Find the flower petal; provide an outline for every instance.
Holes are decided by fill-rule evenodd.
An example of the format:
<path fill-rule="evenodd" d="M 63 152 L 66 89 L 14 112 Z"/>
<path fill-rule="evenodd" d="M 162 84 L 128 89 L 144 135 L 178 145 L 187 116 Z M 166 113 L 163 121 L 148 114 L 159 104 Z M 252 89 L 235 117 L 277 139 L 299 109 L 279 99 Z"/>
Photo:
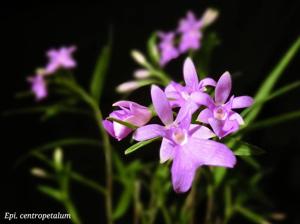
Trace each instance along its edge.
<path fill-rule="evenodd" d="M 200 163 L 202 165 L 219 166 L 232 168 L 236 163 L 236 158 L 231 150 L 224 144 L 215 141 L 209 140 L 205 140 L 201 139 L 191 138 L 189 143 L 186 148 L 186 150 L 194 160 L 193 163 L 198 165 L 198 167 Z"/>
<path fill-rule="evenodd" d="M 197 167 L 191 160 L 191 158 L 189 154 L 181 147 L 176 147 L 175 149 L 174 147 L 175 153 L 171 170 L 172 179 L 172 183 L 174 191 L 178 193 L 183 193 L 187 191 L 191 188 L 192 182 L 194 178 Z"/>
<path fill-rule="evenodd" d="M 244 121 L 240 114 L 234 112 L 233 114 L 229 116 L 229 120 L 236 120 L 237 121 L 239 125 L 243 125 L 244 123 Z"/>
<path fill-rule="evenodd" d="M 214 103 L 212 98 L 206 93 L 200 92 L 193 92 L 191 95 L 191 99 L 196 103 L 199 105 L 203 105 L 210 108 L 213 107 Z"/>
<path fill-rule="evenodd" d="M 208 120 L 209 118 L 213 118 L 213 114 L 211 110 L 207 108 L 203 110 L 199 113 L 197 120 L 198 121 L 205 123 L 209 123 Z"/>
<path fill-rule="evenodd" d="M 106 131 L 113 137 L 115 137 L 114 131 L 113 128 L 112 122 L 107 120 L 103 120 L 102 123 L 103 126 Z"/>
<path fill-rule="evenodd" d="M 117 122 L 113 122 L 113 127 L 115 138 L 119 141 L 128 136 L 133 130 Z"/>
<path fill-rule="evenodd" d="M 208 122 L 212 128 L 215 134 L 220 138 L 222 138 L 224 135 L 223 129 L 224 123 L 224 121 L 218 120 L 214 118 L 208 118 Z"/>
<path fill-rule="evenodd" d="M 196 90 L 199 82 L 196 70 L 194 65 L 191 59 L 192 58 L 187 58 L 184 63 L 183 71 L 185 83 L 186 83 L 186 86 L 188 86 L 195 90 Z"/>
<path fill-rule="evenodd" d="M 174 144 L 173 146 L 172 142 L 165 138 L 163 138 L 162 141 L 160 149 L 160 163 L 163 163 L 167 161 L 168 160 L 173 159 L 174 153 Z"/>
<path fill-rule="evenodd" d="M 215 90 L 215 100 L 217 104 L 224 104 L 228 98 L 231 90 L 231 77 L 229 72 L 225 72 L 220 78 L 217 83 Z"/>
<path fill-rule="evenodd" d="M 214 79 L 210 78 L 205 78 L 201 80 L 199 84 L 199 88 L 207 86 L 211 86 L 215 87 L 216 85 L 216 81 Z"/>
<path fill-rule="evenodd" d="M 239 122 L 236 120 L 226 120 L 223 126 L 223 131 L 224 133 L 222 137 L 223 137 L 231 133 L 232 133 L 236 132 L 239 128 Z"/>
<path fill-rule="evenodd" d="M 210 129 L 206 127 L 201 125 L 191 124 L 190 127 L 190 134 L 193 138 L 204 139 L 209 139 L 213 137 L 215 137 L 215 135 Z"/>
<path fill-rule="evenodd" d="M 137 141 L 142 141 L 154 138 L 159 136 L 163 136 L 165 132 L 165 130 L 163 126 L 155 124 L 151 124 L 149 125 L 148 125 L 141 127 L 137 129 L 136 130 L 133 135 L 133 139 L 134 139 Z"/>
<path fill-rule="evenodd" d="M 129 128 L 127 128 L 127 127 L 116 122 L 112 122 L 107 120 L 103 120 L 102 123 L 102 124 L 104 128 L 111 136 L 115 138 L 119 141 L 121 140 L 130 134 L 133 131 Z"/>
<path fill-rule="evenodd" d="M 154 85 L 152 85 L 151 91 L 151 95 L 154 108 L 157 114 L 161 120 L 165 125 L 171 124 L 173 121 L 173 116 L 171 107 L 167 99 L 165 94 L 158 86 Z"/>
<path fill-rule="evenodd" d="M 134 102 L 122 100 L 120 101 L 115 102 L 112 106 L 116 106 L 121 107 L 130 108 L 130 107 Z"/>
<path fill-rule="evenodd" d="M 180 109 L 177 115 L 175 122 L 179 123 L 180 122 L 186 118 L 188 116 L 190 116 L 200 107 L 192 101 L 185 101 L 185 102 Z"/>
<path fill-rule="evenodd" d="M 243 108 L 250 107 L 253 103 L 254 101 L 252 97 L 248 96 L 238 96 L 240 97 L 235 97 L 233 100 L 232 104 L 232 108 L 236 109 L 237 108 Z"/>

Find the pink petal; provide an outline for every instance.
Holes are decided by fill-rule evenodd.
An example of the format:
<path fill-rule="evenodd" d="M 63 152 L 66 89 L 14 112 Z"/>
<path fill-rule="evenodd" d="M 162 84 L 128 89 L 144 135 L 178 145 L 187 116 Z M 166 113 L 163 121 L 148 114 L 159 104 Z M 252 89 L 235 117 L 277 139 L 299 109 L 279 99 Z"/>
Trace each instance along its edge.
<path fill-rule="evenodd" d="M 243 119 L 240 115 L 241 114 L 236 113 L 232 113 L 234 114 L 230 115 L 229 120 L 236 120 L 237 121 L 239 125 L 243 125 L 244 124 L 244 120 Z"/>
<path fill-rule="evenodd" d="M 115 138 L 119 141 L 126 137 L 126 136 L 132 132 L 132 130 L 128 128 L 127 127 L 122 125 L 115 122 L 112 122 L 107 120 L 103 120 L 102 123 L 102 124 L 104 128 L 111 136 Z"/>
<path fill-rule="evenodd" d="M 206 127 L 201 125 L 191 124 L 190 127 L 190 133 L 193 138 L 204 139 L 209 139 L 213 137 L 215 137 L 215 135 L 210 129 Z"/>
<path fill-rule="evenodd" d="M 205 123 L 209 123 L 208 120 L 209 118 L 213 118 L 213 114 L 211 110 L 207 108 L 203 110 L 202 110 L 198 116 L 197 121 L 199 121 Z"/>
<path fill-rule="evenodd" d="M 124 101 L 119 101 L 115 102 L 112 106 L 115 106 L 129 108 L 132 104 L 134 102 L 128 101 L 122 100 Z"/>
<path fill-rule="evenodd" d="M 252 97 L 248 96 L 241 96 L 239 97 L 235 97 L 233 100 L 232 104 L 232 108 L 243 108 L 250 107 L 253 103 L 254 101 Z"/>
<path fill-rule="evenodd" d="M 167 140 L 169 139 L 163 138 L 160 149 L 160 163 L 163 163 L 167 161 L 168 160 L 169 160 L 173 159 L 174 153 L 174 145 L 172 145 L 171 141 Z"/>
<path fill-rule="evenodd" d="M 210 108 L 211 107 L 214 105 L 212 98 L 206 93 L 200 92 L 193 92 L 191 95 L 191 99 L 196 103 L 199 105 L 203 105 Z"/>
<path fill-rule="evenodd" d="M 132 131 L 133 130 L 117 122 L 113 122 L 113 127 L 115 138 L 119 141 L 128 136 Z"/>
<path fill-rule="evenodd" d="M 216 81 L 214 79 L 210 78 L 205 78 L 201 80 L 199 84 L 200 89 L 202 87 L 208 86 L 212 86 L 215 87 L 216 85 Z"/>
<path fill-rule="evenodd" d="M 114 134 L 112 122 L 107 120 L 103 120 L 102 123 L 103 126 L 106 131 L 113 137 L 115 137 L 115 134 Z"/>
<path fill-rule="evenodd" d="M 165 94 L 160 88 L 155 85 L 152 85 L 151 91 L 151 95 L 154 108 L 157 114 L 161 120 L 165 125 L 171 124 L 173 121 L 173 116 L 171 107 L 167 99 Z"/>
<path fill-rule="evenodd" d="M 208 122 L 212 128 L 215 134 L 220 138 L 222 138 L 224 135 L 223 129 L 224 123 L 224 121 L 218 120 L 214 118 L 210 118 L 209 117 Z"/>
<path fill-rule="evenodd" d="M 199 82 L 196 70 L 194 65 L 191 59 L 189 58 L 187 58 L 184 63 L 183 71 L 184 77 L 184 78 L 186 85 L 194 89 L 196 89 L 198 85 Z"/>
<path fill-rule="evenodd" d="M 223 137 L 231 133 L 232 133 L 236 132 L 239 128 L 239 124 L 237 120 L 226 120 L 223 126 L 223 131 L 224 133 L 222 137 Z"/>
<path fill-rule="evenodd" d="M 165 130 L 163 126 L 155 124 L 151 124 L 149 125 L 148 125 L 141 127 L 137 129 L 136 130 L 133 135 L 133 139 L 134 139 L 137 141 L 142 141 L 154 138 L 159 136 L 163 136 L 165 132 Z"/>
<path fill-rule="evenodd" d="M 183 193 L 187 191 L 191 188 L 192 182 L 194 178 L 196 169 L 197 168 L 191 159 L 190 155 L 181 147 L 176 147 L 178 148 L 174 148 L 175 152 L 175 155 L 173 159 L 173 163 L 171 168 L 172 182 L 173 188 L 175 192 L 179 193 Z"/>
<path fill-rule="evenodd" d="M 178 123 L 180 122 L 188 116 L 189 116 L 195 112 L 199 107 L 198 105 L 191 101 L 185 101 L 185 102 L 180 109 L 178 113 L 175 121 Z"/>
<path fill-rule="evenodd" d="M 228 98 L 231 90 L 231 77 L 229 72 L 225 72 L 220 78 L 217 83 L 215 90 L 215 100 L 217 104 L 224 104 Z"/>
<path fill-rule="evenodd" d="M 186 149 L 190 155 L 191 158 L 193 158 L 193 162 L 194 164 L 199 166 L 199 164 L 202 165 L 219 166 L 233 168 L 236 163 L 236 158 L 233 153 L 225 144 L 219 143 L 215 141 L 192 138 L 186 148 Z"/>

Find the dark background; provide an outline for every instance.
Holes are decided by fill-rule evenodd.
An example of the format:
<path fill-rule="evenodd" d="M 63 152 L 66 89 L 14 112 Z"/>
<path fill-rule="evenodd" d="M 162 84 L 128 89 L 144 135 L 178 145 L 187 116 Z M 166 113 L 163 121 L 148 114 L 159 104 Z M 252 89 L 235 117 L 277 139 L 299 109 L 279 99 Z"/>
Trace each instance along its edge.
<path fill-rule="evenodd" d="M 111 5 L 101 3 L 37 4 L 15 5 L 4 5 L 0 7 L 1 61 L 1 111 L 35 104 L 31 100 L 14 100 L 15 92 L 27 89 L 26 76 L 32 75 L 36 67 L 45 65 L 45 51 L 51 47 L 74 44 L 78 47 L 75 57 L 79 64 L 75 71 L 77 78 L 84 86 L 88 86 L 89 78 L 99 51 L 107 40 L 109 27 L 113 27 L 113 56 L 102 104 L 106 116 L 110 112 L 112 102 L 118 100 L 118 95 L 114 93 L 114 86 L 131 78 L 132 72 L 137 66 L 129 56 L 130 50 L 134 48 L 144 51 L 147 38 L 155 29 L 170 30 L 176 28 L 178 19 L 184 16 L 187 10 L 192 9 L 199 17 L 207 6 L 214 6 L 221 11 L 220 17 L 213 27 L 219 33 L 222 43 L 215 51 L 212 64 L 212 76 L 216 77 L 226 70 L 234 74 L 234 93 L 253 95 L 258 86 L 283 53 L 299 35 L 300 2 L 295 0 L 257 1 L 183 1 L 161 3 L 147 2 L 121 4 L 110 0 Z M 60 205 L 36 191 L 36 185 L 41 182 L 28 173 L 30 167 L 39 165 L 38 161 L 31 159 L 16 168 L 14 166 L 16 159 L 30 149 L 48 140 L 52 140 L 66 136 L 95 135 L 93 123 L 71 116 L 67 116 L 44 123 L 40 122 L 37 116 L 28 115 L 24 116 L 1 117 L 1 151 L 0 158 L 1 190 L 0 203 L 2 220 L 5 211 L 14 212 L 49 212 L 62 211 Z M 252 142 L 266 150 L 267 154 L 259 158 L 266 170 L 272 170 L 263 183 L 266 192 L 273 200 L 275 210 L 285 212 L 288 216 L 286 223 L 300 223 L 299 209 L 300 197 L 300 155 L 299 120 L 258 131 L 250 136 Z M 102 179 L 101 166 L 103 159 L 101 153 L 92 149 L 87 153 L 80 151 L 67 152 L 68 158 L 72 158 L 73 165 L 83 173 L 95 179 Z M 103 208 L 100 202 L 102 197 L 95 197 L 94 194 L 78 187 L 75 193 L 84 218 L 89 224 L 103 221 Z M 299 109 L 299 91 L 294 91 L 268 104 L 259 118 Z M 289 67 L 276 86 L 281 86 L 299 79 L 299 54 Z M 171 63 L 167 68 L 176 79 L 180 79 L 183 57 Z M 132 96 L 141 101 L 139 93 Z M 115 143 L 122 151 L 122 145 Z M 152 158 L 157 159 L 155 154 Z"/>

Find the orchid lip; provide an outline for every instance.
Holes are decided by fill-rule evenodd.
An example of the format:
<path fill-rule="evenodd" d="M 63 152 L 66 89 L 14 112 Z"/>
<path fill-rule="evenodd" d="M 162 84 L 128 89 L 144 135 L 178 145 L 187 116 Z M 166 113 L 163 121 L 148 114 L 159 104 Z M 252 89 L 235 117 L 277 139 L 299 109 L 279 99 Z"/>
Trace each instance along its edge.
<path fill-rule="evenodd" d="M 178 128 L 179 129 L 175 129 L 172 134 L 172 139 L 176 144 L 183 145 L 186 143 L 187 143 L 188 135 L 186 131 L 187 130 L 185 130 Z"/>
<path fill-rule="evenodd" d="M 187 100 L 191 97 L 190 96 L 187 92 L 182 92 L 181 94 L 184 99 Z"/>
<path fill-rule="evenodd" d="M 215 109 L 214 109 L 213 113 L 215 118 L 219 120 L 225 120 L 227 118 L 228 114 L 226 110 L 221 106 L 219 107 L 218 107 Z"/>

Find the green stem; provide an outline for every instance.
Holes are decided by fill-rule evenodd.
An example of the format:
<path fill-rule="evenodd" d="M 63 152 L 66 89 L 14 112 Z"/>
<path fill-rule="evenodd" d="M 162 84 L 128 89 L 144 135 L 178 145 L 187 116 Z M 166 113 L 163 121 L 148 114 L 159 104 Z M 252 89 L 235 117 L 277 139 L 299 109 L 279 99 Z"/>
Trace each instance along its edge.
<path fill-rule="evenodd" d="M 134 205 L 134 209 L 133 222 L 134 224 L 138 224 L 141 217 L 142 205 L 140 201 L 140 198 L 141 184 L 139 180 L 136 180 L 134 183 L 134 193 L 133 197 Z"/>
<path fill-rule="evenodd" d="M 75 207 L 69 198 L 66 198 L 63 202 L 64 205 L 68 213 L 70 214 L 72 222 L 75 224 L 80 224 L 81 222 L 76 209 Z"/>
<path fill-rule="evenodd" d="M 96 182 L 85 177 L 75 172 L 71 172 L 70 175 L 73 180 L 78 182 L 79 183 L 83 184 L 99 192 L 104 195 L 106 195 L 106 190 Z"/>
<path fill-rule="evenodd" d="M 167 224 L 171 224 L 172 222 L 170 215 L 165 205 L 165 203 L 162 203 L 161 208 L 161 209 L 165 223 Z"/>
<path fill-rule="evenodd" d="M 150 72 L 152 73 L 150 74 L 154 74 L 152 75 L 158 78 L 162 81 L 163 85 L 165 85 L 165 86 L 169 84 L 170 82 L 170 78 L 168 78 L 166 74 L 153 68 L 151 68 Z"/>
<path fill-rule="evenodd" d="M 206 207 L 205 222 L 203 223 L 207 224 L 211 224 L 212 222 L 212 218 L 214 207 L 214 186 L 213 179 L 211 175 L 211 170 L 208 170 L 206 177 L 207 179 L 207 202 Z"/>
<path fill-rule="evenodd" d="M 104 195 L 106 194 L 106 192 L 105 188 L 104 188 L 96 182 L 85 177 L 78 173 L 73 171 L 69 171 L 69 174 L 72 179 L 77 182 L 94 189 Z M 44 162 L 48 165 L 53 168 L 55 168 L 55 167 L 54 163 L 41 153 L 39 152 L 33 152 L 32 155 Z"/>
<path fill-rule="evenodd" d="M 143 65 L 148 69 L 151 74 L 152 75 L 157 78 L 161 80 L 162 84 L 166 86 L 167 85 L 169 84 L 171 80 L 165 72 L 159 69 L 156 69 L 154 66 L 147 62 L 147 63 Z"/>
<path fill-rule="evenodd" d="M 106 209 L 107 223 L 109 224 L 113 224 L 112 212 L 113 183 L 112 179 L 113 175 L 112 168 L 112 157 L 111 153 L 112 149 L 110 144 L 109 137 L 106 132 L 102 124 L 103 117 L 101 111 L 98 106 L 94 99 L 88 94 L 81 87 L 74 83 L 71 83 L 67 81 L 62 80 L 58 83 L 64 85 L 74 92 L 78 94 L 87 105 L 89 105 L 92 110 L 93 110 L 95 119 L 101 135 L 102 137 L 104 148 L 105 163 L 106 169 Z"/>
<path fill-rule="evenodd" d="M 188 195 L 186 199 L 183 207 L 183 211 L 185 214 L 189 214 L 188 221 L 189 219 L 189 223 L 195 223 L 194 216 L 195 214 L 196 202 L 197 186 L 200 179 L 200 169 L 196 174 L 191 190 Z"/>

